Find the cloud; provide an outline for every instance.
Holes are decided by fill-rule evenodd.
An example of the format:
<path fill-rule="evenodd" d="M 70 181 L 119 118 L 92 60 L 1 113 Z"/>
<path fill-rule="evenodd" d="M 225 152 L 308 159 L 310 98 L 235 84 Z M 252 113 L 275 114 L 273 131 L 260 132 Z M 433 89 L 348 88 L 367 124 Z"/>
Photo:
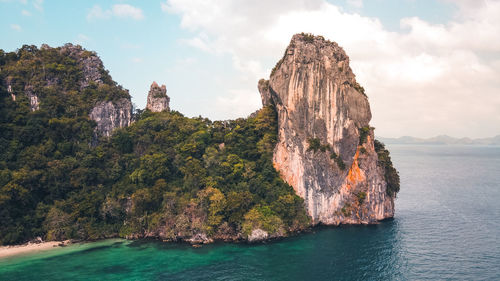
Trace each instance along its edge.
<path fill-rule="evenodd" d="M 210 43 L 205 41 L 207 39 L 202 38 L 199 36 L 197 37 L 186 39 L 180 39 L 180 43 L 183 44 L 200 49 L 203 51 L 208 52 L 213 52 L 212 47 L 211 49 Z"/>
<path fill-rule="evenodd" d="M 363 0 L 348 0 L 347 3 L 350 6 L 355 8 L 359 8 L 358 9 L 363 7 Z"/>
<path fill-rule="evenodd" d="M 12 29 L 19 32 L 22 31 L 22 27 L 20 25 L 16 24 L 12 24 L 10 25 L 11 29 Z"/>
<path fill-rule="evenodd" d="M 182 58 L 177 60 L 177 64 L 179 65 L 186 66 L 192 65 L 196 63 L 197 63 L 197 59 L 192 57 L 185 57 L 187 58 Z"/>
<path fill-rule="evenodd" d="M 23 16 L 31 16 L 31 13 L 30 12 L 26 10 L 22 10 L 21 13 Z"/>
<path fill-rule="evenodd" d="M 106 19 L 111 17 L 111 11 L 105 11 L 98 5 L 94 5 L 90 10 L 88 14 L 87 15 L 87 20 L 98 19 Z"/>
<path fill-rule="evenodd" d="M 222 112 L 228 115 L 242 117 L 246 117 L 251 113 L 246 109 L 251 108 L 257 109 L 261 107 L 260 98 L 255 98 L 255 93 L 256 92 L 248 89 L 228 89 L 228 95 L 222 96 L 217 97 L 214 110 L 218 112 Z M 252 96 L 254 96 L 254 98 L 248 98 Z"/>
<path fill-rule="evenodd" d="M 131 18 L 135 20 L 140 20 L 144 18 L 142 10 L 138 8 L 132 6 L 128 4 L 115 4 L 117 5 L 113 5 L 112 10 L 113 15 L 117 17 L 126 18 Z"/>
<path fill-rule="evenodd" d="M 34 8 L 38 10 L 39 11 L 43 11 L 43 0 L 34 0 L 33 3 Z"/>
<path fill-rule="evenodd" d="M 87 20 L 102 19 L 109 19 L 113 17 L 120 18 L 130 18 L 134 20 L 141 20 L 144 18 L 143 11 L 139 8 L 137 8 L 128 4 L 114 4 L 111 8 L 107 10 L 103 10 L 100 5 L 95 5 L 92 7 L 87 15 Z"/>
<path fill-rule="evenodd" d="M 357 75 L 357 80 L 366 88 L 371 104 L 373 116 L 372 124 L 377 128 L 376 134 L 387 136 L 415 135 L 425 137 L 444 133 L 456 136 L 482 137 L 500 133 L 500 62 L 500 1 L 472 1 L 468 0 L 448 1 L 458 7 L 455 17 L 448 22 L 440 24 L 431 23 L 416 17 L 402 19 L 400 31 L 388 31 L 378 19 L 347 12 L 325 0 L 299 0 L 263 2 L 245 0 L 236 2 L 228 0 L 169 0 L 161 4 L 162 11 L 181 15 L 181 27 L 191 32 L 193 36 L 182 40 L 182 42 L 209 53 L 225 54 L 231 57 L 234 68 L 239 71 L 241 78 L 241 88 L 227 87 L 216 101 L 229 107 L 241 106 L 240 111 L 250 113 L 258 107 L 252 103 L 238 103 L 234 96 L 257 95 L 256 83 L 260 77 L 268 77 L 270 70 L 279 59 L 294 33 L 309 32 L 320 34 L 344 47 L 351 60 L 351 66 Z M 349 1 L 360 6 L 361 1 Z"/>

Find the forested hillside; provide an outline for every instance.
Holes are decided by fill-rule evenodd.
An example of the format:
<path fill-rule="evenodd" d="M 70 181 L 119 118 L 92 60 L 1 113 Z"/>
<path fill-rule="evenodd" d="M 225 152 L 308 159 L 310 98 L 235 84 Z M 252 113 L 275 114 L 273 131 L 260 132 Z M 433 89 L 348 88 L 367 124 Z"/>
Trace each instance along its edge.
<path fill-rule="evenodd" d="M 116 236 L 133 238 L 152 237 L 167 240 L 184 240 L 194 242 L 206 242 L 216 239 L 229 240 L 246 239 L 253 229 L 261 229 L 276 237 L 307 227 L 311 223 L 305 211 L 303 201 L 279 176 L 272 164 L 272 155 L 277 136 L 276 112 L 272 106 L 265 107 L 250 118 L 215 122 L 200 118 L 188 118 L 177 112 L 135 112 L 135 122 L 130 127 L 115 130 L 113 136 L 96 141 L 95 122 L 89 118 L 90 111 L 97 102 L 130 98 L 128 92 L 116 84 L 99 62 L 95 61 L 96 54 L 75 47 L 39 48 L 24 45 L 19 51 L 7 53 L 0 51 L 0 244 L 14 244 L 24 242 L 39 236 L 47 240 L 78 239 L 97 239 Z"/>

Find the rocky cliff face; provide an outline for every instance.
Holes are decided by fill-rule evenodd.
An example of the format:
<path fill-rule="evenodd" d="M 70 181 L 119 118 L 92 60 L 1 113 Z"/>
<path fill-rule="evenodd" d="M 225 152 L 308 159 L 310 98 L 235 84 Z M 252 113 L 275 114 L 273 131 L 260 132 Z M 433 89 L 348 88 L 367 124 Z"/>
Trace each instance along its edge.
<path fill-rule="evenodd" d="M 13 101 L 23 102 L 28 101 L 32 112 L 43 108 L 48 89 L 53 92 L 67 94 L 76 92 L 80 95 L 92 95 L 78 101 L 78 98 L 71 97 L 73 103 L 79 104 L 83 100 L 96 104 L 92 109 L 85 106 L 85 112 L 90 112 L 89 117 L 97 123 L 96 136 L 110 136 L 114 128 L 128 126 L 131 122 L 132 108 L 128 92 L 116 84 L 105 69 L 101 60 L 96 53 L 85 50 L 81 46 L 68 43 L 61 47 L 53 48 L 43 43 L 39 51 L 35 46 L 25 46 L 12 55 L 19 60 L 16 64 L 12 63 L 3 69 L 5 73 L 0 80 L 0 86 L 5 86 Z M 23 74 L 30 72 L 29 76 Z"/>
<path fill-rule="evenodd" d="M 116 101 L 104 101 L 100 102 L 94 107 L 89 115 L 90 119 L 94 120 L 97 124 L 96 129 L 95 127 L 96 136 L 104 136 L 108 137 L 111 136 L 112 132 L 115 128 L 120 128 L 129 126 L 131 122 L 132 105 L 129 99 L 122 98 Z"/>
<path fill-rule="evenodd" d="M 122 128 L 130 125 L 132 114 L 132 105 L 130 99 L 121 98 L 113 101 L 100 101 L 93 107 L 88 117 L 97 123 L 95 130 L 95 136 L 96 140 L 100 136 L 110 137 L 115 128 Z M 100 86 L 105 83 L 106 78 L 110 79 L 105 70 L 102 62 L 95 52 L 89 52 L 80 46 L 69 43 L 58 49 L 59 53 L 75 60 L 79 66 L 82 76 L 78 83 L 80 90 L 83 90 L 93 84 Z M 42 45 L 42 48 L 51 48 L 46 45 Z"/>
<path fill-rule="evenodd" d="M 29 100 L 30 104 L 30 107 L 31 111 L 35 111 L 39 109 L 39 100 L 38 96 L 35 92 L 32 85 L 26 85 L 25 87 L 25 91 L 24 91 Z"/>
<path fill-rule="evenodd" d="M 30 109 L 31 111 L 35 111 L 39 109 L 39 100 L 38 96 L 35 91 L 33 86 L 29 84 L 28 84 L 24 86 L 24 93 L 26 96 L 30 104 Z M 16 101 L 17 96 L 15 94 L 13 90 L 12 83 L 12 77 L 10 76 L 5 79 L 5 81 L 7 88 L 7 92 L 10 94 L 13 101 Z"/>
<path fill-rule="evenodd" d="M 57 50 L 63 55 L 71 58 L 75 60 L 79 66 L 81 70 L 82 78 L 79 82 L 80 89 L 83 89 L 87 87 L 92 83 L 103 84 L 103 78 L 104 67 L 101 59 L 97 56 L 95 52 L 90 52 L 84 49 L 81 46 L 68 43 L 62 47 Z M 44 44 L 41 48 L 50 48 L 49 46 Z"/>
<path fill-rule="evenodd" d="M 167 90 L 165 85 L 160 86 L 155 82 L 153 82 L 150 88 L 147 99 L 147 104 L 146 108 L 153 112 L 156 112 L 169 111 L 169 104 L 170 98 L 166 95 Z"/>
<path fill-rule="evenodd" d="M 368 126 L 371 116 L 369 104 L 363 88 L 359 86 L 349 65 L 349 59 L 344 50 L 335 43 L 308 34 L 298 34 L 293 36 L 284 56 L 273 70 L 269 80 L 260 80 L 258 86 L 264 105 L 274 104 L 278 114 L 278 142 L 274 150 L 273 164 L 283 177 L 305 201 L 307 211 L 315 223 L 331 224 L 350 223 L 371 223 L 394 216 L 394 198 L 386 190 L 387 186 L 384 169 L 378 162 L 378 157 L 374 147 L 373 129 Z"/>

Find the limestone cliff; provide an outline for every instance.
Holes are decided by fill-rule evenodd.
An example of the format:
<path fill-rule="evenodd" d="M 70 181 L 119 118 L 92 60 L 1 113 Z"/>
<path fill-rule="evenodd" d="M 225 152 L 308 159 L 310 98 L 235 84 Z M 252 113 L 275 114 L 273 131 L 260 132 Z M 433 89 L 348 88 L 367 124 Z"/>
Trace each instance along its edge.
<path fill-rule="evenodd" d="M 153 82 L 150 88 L 150 90 L 147 97 L 147 104 L 146 108 L 153 112 L 156 112 L 169 111 L 169 103 L 170 99 L 167 95 L 166 92 L 166 86 L 162 84 L 161 88 L 156 82 Z"/>
<path fill-rule="evenodd" d="M 90 119 L 94 120 L 97 124 L 96 129 L 95 127 L 96 136 L 104 136 L 109 137 L 112 133 L 115 128 L 120 128 L 129 126 L 131 122 L 132 107 L 131 100 L 124 98 L 114 101 L 103 101 L 96 104 L 89 115 Z"/>
<path fill-rule="evenodd" d="M 33 86 L 27 83 L 24 87 L 24 91 L 23 92 L 29 102 L 31 111 L 35 111 L 39 109 L 39 99 L 38 95 L 35 91 Z M 13 90 L 12 83 L 12 76 L 8 76 L 5 80 L 5 83 L 7 87 L 7 91 L 11 96 L 12 100 L 15 101 L 17 97 Z"/>
<path fill-rule="evenodd" d="M 90 52 L 84 49 L 79 45 L 74 45 L 70 43 L 66 43 L 63 47 L 58 48 L 59 53 L 70 58 L 74 59 L 77 63 L 80 69 L 82 76 L 78 84 L 81 90 L 87 87 L 92 83 L 98 84 L 103 84 L 106 75 L 103 64 L 101 60 L 95 52 Z M 49 46 L 44 44 L 41 48 L 50 48 Z"/>
<path fill-rule="evenodd" d="M 97 123 L 95 130 L 95 137 L 104 136 L 109 137 L 114 129 L 129 126 L 131 122 L 132 112 L 132 104 L 129 98 L 122 98 L 109 101 L 98 101 L 90 111 L 89 118 L 93 120 Z M 73 59 L 77 64 L 80 71 L 80 78 L 78 82 L 78 86 L 81 91 L 92 85 L 98 86 L 104 84 L 114 84 L 104 68 L 103 63 L 96 53 L 87 51 L 80 46 L 69 43 L 58 49 L 59 53 Z M 42 45 L 42 48 L 50 48 L 46 45 Z"/>
<path fill-rule="evenodd" d="M 373 129 L 369 127 L 371 113 L 369 104 L 363 88 L 356 82 L 355 77 L 349 65 L 349 59 L 344 50 L 335 43 L 326 40 L 322 37 L 305 34 L 296 34 L 292 39 L 283 57 L 273 70 L 269 80 L 260 80 L 258 86 L 264 105 L 274 104 L 278 114 L 278 142 L 274 150 L 273 163 L 282 176 L 305 201 L 306 208 L 314 223 L 332 224 L 349 223 L 371 223 L 394 216 L 394 193 L 388 192 L 384 166 L 380 164 L 375 150 Z"/>
<path fill-rule="evenodd" d="M 14 53 L 10 53 L 10 60 L 5 61 L 0 74 L 0 87 L 4 86 L 14 102 L 27 105 L 31 111 L 43 110 L 51 110 L 51 99 L 57 98 L 72 105 L 65 108 L 61 108 L 59 114 L 63 114 L 67 111 L 71 111 L 71 117 L 77 112 L 86 115 L 97 123 L 95 131 L 95 141 L 100 136 L 110 136 L 114 128 L 127 126 L 131 123 L 132 109 L 129 93 L 115 82 L 104 67 L 103 63 L 96 53 L 86 50 L 80 46 L 69 43 L 61 47 L 53 48 L 45 44 L 40 47 L 25 45 Z"/>
<path fill-rule="evenodd" d="M 24 91 L 29 100 L 30 104 L 30 108 L 32 112 L 33 111 L 39 110 L 39 100 L 38 96 L 35 92 L 32 85 L 26 85 L 25 87 L 25 91 Z"/>

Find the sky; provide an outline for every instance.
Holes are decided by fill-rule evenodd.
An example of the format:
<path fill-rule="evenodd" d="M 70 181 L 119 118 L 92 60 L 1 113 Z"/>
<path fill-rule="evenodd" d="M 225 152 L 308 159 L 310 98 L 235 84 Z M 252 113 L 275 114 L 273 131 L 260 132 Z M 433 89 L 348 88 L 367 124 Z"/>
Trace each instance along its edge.
<path fill-rule="evenodd" d="M 444 134 L 456 137 L 488 137 L 500 134 L 500 0 L 254 0 L 160 0 L 156 1 L 34 0 L 0 0 L 0 50 L 13 51 L 25 44 L 59 46 L 69 42 L 97 52 L 113 79 L 130 91 L 133 103 L 139 108 L 144 108 L 149 87 L 153 81 L 166 85 L 172 108 L 188 116 L 201 116 L 217 120 L 245 117 L 262 106 L 256 83 L 261 78 L 268 78 L 271 69 L 281 57 L 293 34 L 303 32 L 319 35 L 336 42 L 346 50 L 358 82 L 363 85 L 369 98 L 373 117 L 371 122 L 377 136 L 392 137 L 406 136 L 429 137 Z"/>

